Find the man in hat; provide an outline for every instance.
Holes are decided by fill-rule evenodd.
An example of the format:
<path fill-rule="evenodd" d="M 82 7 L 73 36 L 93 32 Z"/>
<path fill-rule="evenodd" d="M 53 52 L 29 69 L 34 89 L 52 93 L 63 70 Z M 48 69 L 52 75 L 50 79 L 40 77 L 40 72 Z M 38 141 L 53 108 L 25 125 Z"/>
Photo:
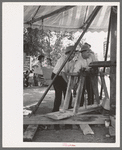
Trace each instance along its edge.
<path fill-rule="evenodd" d="M 68 61 L 65 65 L 63 69 L 61 71 L 59 75 L 58 75 L 53 83 L 53 85 L 55 92 L 55 98 L 54 103 L 53 112 L 58 111 L 59 111 L 59 109 L 61 104 L 62 96 L 62 92 L 64 96 L 65 99 L 66 90 L 67 88 L 67 84 L 68 80 L 66 72 L 67 73 L 72 72 L 74 64 L 74 61 L 72 60 L 75 54 L 75 49 L 74 51 L 70 57 Z M 66 54 L 62 54 L 62 55 L 58 60 L 53 70 L 51 78 L 53 79 L 54 77 L 57 73 L 62 65 L 66 58 L 67 57 L 68 57 L 71 51 L 74 47 L 75 46 L 70 46 L 66 48 L 65 53 Z M 71 97 L 69 105 L 69 108 L 72 108 L 72 97 Z"/>
<path fill-rule="evenodd" d="M 86 71 L 87 73 L 87 77 L 86 75 L 83 91 L 81 101 L 80 106 L 83 106 L 84 101 L 84 97 L 85 89 L 87 89 L 88 97 L 88 105 L 90 105 L 94 103 L 94 98 L 93 89 L 91 84 L 90 75 L 89 73 L 90 69 L 89 64 L 94 61 L 98 61 L 94 54 L 91 50 L 89 45 L 88 44 L 84 44 L 81 48 L 81 54 L 78 59 L 74 67 L 74 72 L 79 72 L 81 69 Z"/>

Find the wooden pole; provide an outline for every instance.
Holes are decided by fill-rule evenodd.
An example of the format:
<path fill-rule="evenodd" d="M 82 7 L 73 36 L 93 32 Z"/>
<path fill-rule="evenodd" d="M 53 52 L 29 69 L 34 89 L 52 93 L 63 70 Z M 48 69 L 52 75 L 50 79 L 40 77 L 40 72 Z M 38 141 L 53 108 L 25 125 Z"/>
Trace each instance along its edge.
<path fill-rule="evenodd" d="M 75 44 L 73 49 L 71 51 L 69 55 L 65 60 L 64 62 L 59 69 L 59 70 L 53 79 L 51 83 L 46 90 L 39 101 L 36 105 L 31 114 L 30 115 L 30 116 L 35 113 L 41 103 L 49 90 L 53 84 L 53 82 L 54 82 L 56 78 L 59 74 L 65 65 L 66 63 L 69 59 L 73 52 L 76 48 L 78 44 L 87 30 L 95 17 L 101 8 L 103 6 L 96 6 L 96 7 L 93 12 L 92 15 L 92 16 L 88 22 L 88 25 L 87 23 L 86 27 L 79 38 Z"/>
<path fill-rule="evenodd" d="M 91 62 L 89 65 L 89 67 L 105 67 L 116 66 L 116 62 L 106 61 L 94 61 L 96 62 Z M 103 71 L 103 73 L 104 73 L 104 72 Z"/>
<path fill-rule="evenodd" d="M 31 24 L 38 21 L 42 20 L 49 17 L 58 13 L 60 13 L 67 10 L 73 8 L 71 7 L 76 7 L 74 6 L 67 6 L 63 7 L 50 13 L 35 19 L 33 17 L 33 19 L 29 21 L 24 23 L 25 24 Z"/>
<path fill-rule="evenodd" d="M 117 11 L 116 13 L 117 7 L 112 7 L 111 10 L 112 15 L 111 18 L 111 47 L 110 58 L 111 62 L 116 62 L 116 58 L 117 44 Z M 116 66 L 111 66 L 110 69 L 110 111 L 113 113 L 115 113 L 115 109 L 114 108 L 116 104 Z"/>
<path fill-rule="evenodd" d="M 111 11 L 110 14 L 109 25 L 108 30 L 107 41 L 106 50 L 105 57 L 105 61 L 107 61 L 108 48 L 109 44 L 110 31 L 111 27 Z M 102 95 L 103 87 L 101 85 L 100 98 L 101 99 L 102 99 Z M 103 73 L 105 72 L 105 68 L 104 66 Z"/>

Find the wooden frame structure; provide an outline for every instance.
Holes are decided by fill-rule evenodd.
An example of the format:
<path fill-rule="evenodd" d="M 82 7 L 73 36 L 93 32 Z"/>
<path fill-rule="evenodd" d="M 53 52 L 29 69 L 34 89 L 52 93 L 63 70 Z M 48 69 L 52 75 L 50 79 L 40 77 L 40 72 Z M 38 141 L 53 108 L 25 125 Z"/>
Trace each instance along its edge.
<path fill-rule="evenodd" d="M 51 113 L 46 116 L 47 117 L 43 116 L 39 115 L 39 116 L 36 115 L 32 116 L 36 111 L 43 100 L 45 96 L 49 90 L 53 83 L 55 79 L 60 72 L 77 46 L 83 36 L 87 30 L 93 20 L 98 12 L 100 10 L 101 6 L 97 6 L 90 17 L 88 19 L 86 22 L 84 31 L 83 32 L 80 37 L 76 43 L 69 56 L 69 57 L 67 57 L 65 61 L 62 65 L 57 74 L 54 78 L 51 84 L 50 84 L 45 92 L 37 104 L 32 111 L 31 115 L 29 116 L 24 117 L 24 124 L 37 124 L 35 125 L 42 124 L 80 124 L 82 127 L 82 123 L 83 124 L 89 125 L 87 124 L 104 124 L 105 119 L 107 119 L 111 117 L 109 116 L 97 115 L 98 116 L 91 115 L 92 119 L 95 117 L 98 117 L 93 122 L 91 121 L 87 121 L 84 123 L 84 120 L 78 121 L 72 119 L 78 115 L 80 115 L 84 112 L 82 107 L 82 113 L 75 116 L 72 115 L 75 115 L 71 113 L 71 110 L 66 111 L 64 114 L 66 113 L 66 116 L 57 120 L 52 120 L 50 119 L 50 115 Z M 110 62 L 101 62 L 101 65 L 100 62 L 91 64 L 91 67 L 102 67 L 102 66 L 106 67 L 107 65 L 110 66 L 110 115 L 115 115 L 116 108 L 115 110 L 116 104 L 116 57 L 117 39 L 116 35 L 117 31 L 117 16 L 116 7 L 112 6 L 111 9 L 111 17 L 110 22 L 111 26 L 109 30 L 110 30 L 111 38 L 111 48 L 110 46 L 111 51 L 110 58 Z M 95 106 L 92 108 L 87 110 L 86 112 L 89 112 L 94 110 L 95 109 L 99 109 L 99 106 Z M 82 115 L 81 118 L 85 117 L 90 117 L 90 115 Z M 68 119 L 64 120 L 59 120 L 65 118 L 66 118 L 68 117 Z M 55 112 L 55 114 L 56 114 L 60 112 Z M 103 118 L 99 120 L 100 117 Z M 68 116 L 67 115 L 68 113 L 70 115 Z M 103 79 L 102 77 L 102 81 L 104 81 Z M 83 126 L 83 128 L 81 127 L 83 130 L 84 128 Z M 72 118 L 69 118 L 70 116 Z M 105 83 L 104 86 L 105 88 Z"/>

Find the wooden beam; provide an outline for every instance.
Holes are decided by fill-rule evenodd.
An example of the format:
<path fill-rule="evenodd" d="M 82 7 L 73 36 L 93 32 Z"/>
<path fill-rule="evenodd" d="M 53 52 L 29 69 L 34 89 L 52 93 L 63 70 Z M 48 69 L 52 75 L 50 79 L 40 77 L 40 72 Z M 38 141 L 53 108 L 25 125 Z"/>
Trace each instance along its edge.
<path fill-rule="evenodd" d="M 30 117 L 32 118 L 26 117 L 24 117 L 23 123 L 29 125 L 34 125 L 32 124 L 39 125 L 43 124 L 45 125 L 49 125 L 53 124 L 51 125 L 58 124 L 79 124 L 77 125 L 81 124 L 79 125 L 84 124 L 105 124 L 105 119 L 110 119 L 109 116 L 104 116 L 100 114 L 101 115 L 93 115 L 95 114 L 87 115 L 86 114 L 84 115 L 80 114 L 80 115 L 73 116 L 69 118 L 66 119 L 56 120 L 46 117 L 48 116 L 44 116 L 38 115 Z"/>
<path fill-rule="evenodd" d="M 58 120 L 63 119 L 76 115 L 87 113 L 98 110 L 101 108 L 97 105 L 95 104 L 93 105 L 88 105 L 87 108 L 84 106 L 79 108 L 77 113 L 74 113 L 74 108 L 66 111 L 64 113 L 60 112 L 56 112 L 47 114 L 47 116 L 53 119 Z"/>
<path fill-rule="evenodd" d="M 115 62 L 116 60 L 117 44 L 117 11 L 114 10 L 115 7 L 112 7 L 111 10 L 111 14 L 112 12 L 111 17 L 111 43 L 110 41 L 111 45 L 110 58 L 111 62 Z M 116 68 L 115 66 L 111 66 L 110 69 L 110 102 L 111 112 L 113 112 L 112 110 L 114 105 L 116 105 Z"/>
<path fill-rule="evenodd" d="M 116 66 L 116 62 L 106 61 L 94 61 L 96 62 L 91 62 L 89 65 L 89 67 L 105 67 Z"/>
<path fill-rule="evenodd" d="M 27 24 L 31 24 L 38 21 L 42 20 L 49 17 L 58 13 L 60 13 L 67 10 L 73 8 L 71 7 L 76 7 L 74 6 L 67 6 L 63 7 L 54 11 L 50 13 L 35 19 L 33 19 L 27 22 L 24 23 Z"/>
<path fill-rule="evenodd" d="M 69 104 L 72 92 L 71 94 L 71 90 L 74 77 L 73 76 L 69 76 L 69 79 L 67 89 L 65 98 L 63 106 L 62 110 L 63 108 L 63 112 L 64 111 L 68 109 Z"/>
<path fill-rule="evenodd" d="M 57 120 L 64 119 L 75 115 L 76 113 L 74 115 L 74 109 L 69 109 L 71 110 L 67 110 L 64 112 L 59 112 L 61 111 L 55 112 L 54 112 L 46 114 L 47 117 Z M 94 105 L 90 106 L 90 104 L 87 108 L 87 109 L 84 107 L 80 107 L 77 114 L 82 114 L 97 110 L 98 109 L 100 108 L 96 105 Z"/>
<path fill-rule="evenodd" d="M 54 112 L 43 115 L 44 116 L 48 116 L 46 117 L 51 118 L 57 120 L 64 119 L 69 117 L 74 116 L 73 109 L 68 109 L 70 110 L 67 110 L 64 112 L 63 113 L 59 111 L 58 112 Z M 98 110 L 101 108 L 97 105 L 95 104 L 93 105 L 89 105 L 88 104 L 87 109 L 84 107 L 80 107 L 78 112 L 77 115 L 87 113 Z M 24 116 L 24 118 L 28 118 L 30 116 Z M 32 115 L 31 117 L 33 117 Z M 35 115 L 34 117 L 36 117 Z"/>
<path fill-rule="evenodd" d="M 106 98 L 109 99 L 109 96 L 107 88 L 104 77 L 104 75 L 101 75 L 100 78 L 101 78 L 101 82 L 102 82 L 105 95 Z M 102 73 L 101 72 L 101 74 L 102 74 Z"/>
<path fill-rule="evenodd" d="M 79 125 L 81 129 L 82 130 L 84 135 L 90 134 L 94 134 L 93 130 L 91 128 L 88 124 L 81 124 Z"/>
<path fill-rule="evenodd" d="M 83 91 L 84 84 L 85 80 L 85 78 L 82 74 L 82 72 L 79 80 L 78 91 L 77 93 L 75 102 L 73 112 L 75 115 L 78 111 L 79 106 L 80 108 L 80 103 Z"/>
<path fill-rule="evenodd" d="M 36 124 L 34 125 L 29 125 L 24 133 L 23 138 L 24 141 L 32 141 L 35 134 L 39 126 Z"/>

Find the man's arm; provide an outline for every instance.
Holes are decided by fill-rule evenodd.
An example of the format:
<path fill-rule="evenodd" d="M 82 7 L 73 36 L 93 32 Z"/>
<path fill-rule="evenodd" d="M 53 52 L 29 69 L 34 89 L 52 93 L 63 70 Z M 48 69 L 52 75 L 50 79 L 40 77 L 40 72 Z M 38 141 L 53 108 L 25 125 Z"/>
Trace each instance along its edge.
<path fill-rule="evenodd" d="M 61 74 L 63 78 L 67 83 L 68 81 L 67 74 L 65 72 L 61 72 Z"/>
<path fill-rule="evenodd" d="M 79 61 L 75 61 L 77 62 L 75 63 L 73 72 L 78 73 L 76 72 L 80 72 L 81 67 L 82 69 L 82 64 L 81 60 L 77 60 Z"/>

